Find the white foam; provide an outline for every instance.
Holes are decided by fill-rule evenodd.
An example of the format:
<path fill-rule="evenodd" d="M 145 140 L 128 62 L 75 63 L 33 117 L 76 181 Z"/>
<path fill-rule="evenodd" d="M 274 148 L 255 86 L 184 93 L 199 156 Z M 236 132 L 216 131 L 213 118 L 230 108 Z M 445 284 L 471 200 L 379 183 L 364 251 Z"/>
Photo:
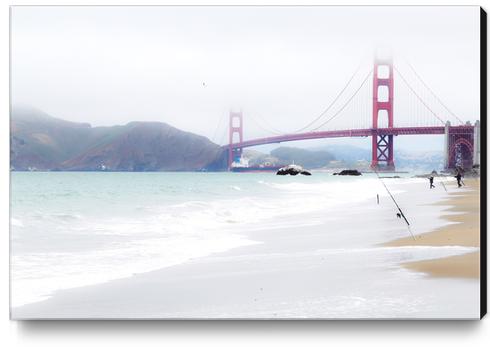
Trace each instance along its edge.
<path fill-rule="evenodd" d="M 344 209 L 345 204 L 352 207 L 378 195 L 383 198 L 389 196 L 377 178 L 348 179 L 344 181 L 320 181 L 282 182 L 271 179 L 258 181 L 267 191 L 250 193 L 246 185 L 224 185 L 230 195 L 203 198 L 198 191 L 185 202 L 162 205 L 147 205 L 134 208 L 142 214 L 134 215 L 95 216 L 76 213 L 53 213 L 44 219 L 42 211 L 34 211 L 30 224 L 36 223 L 39 230 L 49 236 L 50 228 L 54 228 L 64 235 L 96 236 L 111 240 L 105 246 L 64 252 L 54 251 L 20 253 L 12 255 L 12 305 L 17 306 L 45 299 L 58 290 L 99 283 L 161 268 L 180 264 L 194 258 L 206 256 L 213 253 L 256 243 L 246 237 L 248 230 L 269 230 L 290 227 L 306 228 L 322 224 L 328 219 L 333 231 L 336 227 L 335 220 L 349 219 L 349 209 Z M 367 228 L 362 228 L 363 220 L 352 220 L 353 234 L 341 235 L 330 232 L 332 247 L 339 245 L 352 246 L 351 235 L 355 236 L 359 245 L 368 247 L 371 243 L 380 241 L 373 238 L 374 233 Z M 411 179 L 400 179 L 387 182 L 393 195 L 400 194 L 411 188 L 407 185 L 418 181 Z M 13 235 L 24 226 L 23 216 L 12 218 Z M 356 248 L 338 248 L 330 251 L 346 253 L 360 251 Z M 311 219 L 311 215 L 319 211 L 323 219 Z M 363 204 L 356 211 L 361 211 L 371 205 Z M 423 250 L 425 256 L 435 250 Z M 453 249 L 455 253 L 469 250 Z M 363 232 L 356 234 L 357 228 Z M 70 239 L 74 244 L 78 239 Z M 436 256 L 442 256 L 441 250 Z M 400 236 L 393 232 L 393 237 Z M 383 252 L 391 252 L 388 248 Z"/>
<path fill-rule="evenodd" d="M 24 227 L 24 222 L 23 224 L 22 220 L 14 218 L 11 218 L 11 225 L 13 226 L 20 227 Z"/>
<path fill-rule="evenodd" d="M 105 282 L 116 279 L 128 277 L 134 274 L 155 270 L 179 264 L 194 258 L 201 257 L 217 252 L 221 252 L 232 248 L 257 243 L 238 235 L 227 235 L 223 234 L 209 239 L 194 237 L 185 237 L 170 239 L 163 238 L 143 240 L 119 245 L 115 249 L 80 253 L 34 253 L 27 256 L 12 256 L 12 306 L 18 306 L 46 299 L 58 290 L 72 288 Z"/>

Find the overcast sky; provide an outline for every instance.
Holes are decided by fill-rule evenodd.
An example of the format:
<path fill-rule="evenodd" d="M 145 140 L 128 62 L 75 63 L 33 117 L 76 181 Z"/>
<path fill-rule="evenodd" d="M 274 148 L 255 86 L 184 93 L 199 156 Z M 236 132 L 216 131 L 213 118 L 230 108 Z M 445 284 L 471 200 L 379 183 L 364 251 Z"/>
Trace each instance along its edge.
<path fill-rule="evenodd" d="M 440 117 L 447 119 L 448 113 L 420 83 L 409 67 L 408 62 L 449 109 L 465 121 L 479 119 L 479 7 L 58 7 L 12 7 L 11 53 L 12 102 L 34 106 L 56 117 L 79 122 L 89 122 L 92 126 L 122 124 L 137 120 L 166 122 L 181 129 L 202 134 L 218 142 L 223 141 L 229 109 L 244 111 L 245 138 L 267 135 L 263 128 L 284 132 L 297 130 L 318 116 L 336 96 L 359 66 L 359 70 L 339 101 L 337 109 L 353 94 L 372 68 L 374 48 L 390 49 L 400 71 Z M 395 73 L 395 126 L 424 121 L 439 122 L 423 105 L 416 105 L 415 98 Z M 369 126 L 372 81 L 369 77 L 350 105 L 327 127 Z M 427 137 L 417 145 L 422 148 L 441 141 Z M 413 143 L 413 137 L 395 140 L 403 147 Z M 363 140 L 340 140 L 349 143 L 368 143 Z M 323 119 L 335 113 L 335 106 Z M 323 142 L 308 142 L 315 147 Z"/>

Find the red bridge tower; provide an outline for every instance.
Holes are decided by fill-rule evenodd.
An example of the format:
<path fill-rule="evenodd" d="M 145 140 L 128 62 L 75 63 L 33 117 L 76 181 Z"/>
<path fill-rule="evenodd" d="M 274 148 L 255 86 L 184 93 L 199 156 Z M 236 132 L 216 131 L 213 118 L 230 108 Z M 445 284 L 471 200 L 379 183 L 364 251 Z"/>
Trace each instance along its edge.
<path fill-rule="evenodd" d="M 232 163 L 240 160 L 242 153 L 242 149 L 241 144 L 243 141 L 243 117 L 241 112 L 234 112 L 230 111 L 229 122 L 229 138 L 228 161 L 228 169 L 231 169 Z M 234 144 L 235 134 L 239 135 L 237 140 Z"/>
<path fill-rule="evenodd" d="M 393 128 L 393 112 L 394 90 L 393 67 L 392 59 L 383 59 L 375 58 L 373 74 L 373 102 L 372 127 L 373 131 L 372 140 L 372 157 L 371 168 L 378 170 L 394 170 L 393 135 L 388 135 L 378 134 L 378 126 L 381 119 L 383 125 L 382 128 Z"/>

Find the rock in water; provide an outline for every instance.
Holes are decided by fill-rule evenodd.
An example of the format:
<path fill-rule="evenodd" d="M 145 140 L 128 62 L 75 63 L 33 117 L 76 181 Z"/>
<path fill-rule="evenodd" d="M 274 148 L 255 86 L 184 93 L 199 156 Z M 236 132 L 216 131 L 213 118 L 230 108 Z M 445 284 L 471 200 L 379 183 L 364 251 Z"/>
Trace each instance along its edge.
<path fill-rule="evenodd" d="M 344 175 L 359 176 L 363 174 L 357 170 L 342 170 L 342 171 L 338 173 L 334 173 L 334 175 Z"/>
<path fill-rule="evenodd" d="M 276 175 L 292 175 L 294 176 L 299 174 L 306 175 L 310 175 L 312 174 L 308 171 L 303 169 L 301 166 L 297 165 L 288 165 L 286 166 L 281 168 L 277 171 Z"/>

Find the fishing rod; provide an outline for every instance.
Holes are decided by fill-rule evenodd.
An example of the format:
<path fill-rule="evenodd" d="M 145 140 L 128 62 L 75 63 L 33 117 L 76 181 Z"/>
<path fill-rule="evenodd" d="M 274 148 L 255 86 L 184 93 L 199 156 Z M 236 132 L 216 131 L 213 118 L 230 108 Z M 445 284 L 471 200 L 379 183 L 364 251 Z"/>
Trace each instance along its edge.
<path fill-rule="evenodd" d="M 374 170 L 378 178 L 381 182 L 391 198 L 398 209 L 401 215 L 405 221 L 407 225 L 408 230 L 414 240 L 416 240 L 415 236 L 414 235 L 411 230 L 409 221 L 407 219 L 397 202 L 392 194 L 384 182 L 379 175 L 380 174 L 376 171 L 378 170 Z"/>
<path fill-rule="evenodd" d="M 444 183 L 445 182 L 440 181 L 442 182 L 440 182 L 441 184 L 444 188 L 446 192 L 448 192 L 446 187 Z"/>

